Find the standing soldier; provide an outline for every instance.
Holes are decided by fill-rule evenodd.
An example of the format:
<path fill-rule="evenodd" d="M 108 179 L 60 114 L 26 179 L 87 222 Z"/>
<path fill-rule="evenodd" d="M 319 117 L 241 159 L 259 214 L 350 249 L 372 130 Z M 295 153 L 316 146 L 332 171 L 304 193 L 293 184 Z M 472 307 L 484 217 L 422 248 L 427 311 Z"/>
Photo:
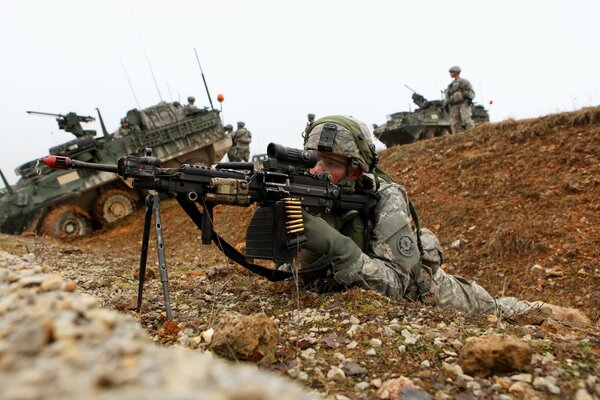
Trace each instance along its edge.
<path fill-rule="evenodd" d="M 449 105 L 452 132 L 456 133 L 473 128 L 474 124 L 471 118 L 471 106 L 475 93 L 469 81 L 460 77 L 461 70 L 459 66 L 454 66 L 449 69 L 450 75 L 453 79 L 446 90 L 445 95 L 444 105 Z"/>
<path fill-rule="evenodd" d="M 240 120 L 237 124 L 237 129 L 232 135 L 232 139 L 233 143 L 232 147 L 228 153 L 229 161 L 234 162 L 247 162 L 249 158 L 250 151 L 249 147 L 252 139 L 251 132 L 245 128 L 245 123 Z"/>
<path fill-rule="evenodd" d="M 304 139 L 304 144 L 306 144 L 307 138 L 307 132 L 311 130 L 310 129 L 314 122 L 315 118 L 315 114 L 311 113 L 310 112 L 307 116 L 307 122 L 305 130 L 302 135 L 302 136 Z"/>

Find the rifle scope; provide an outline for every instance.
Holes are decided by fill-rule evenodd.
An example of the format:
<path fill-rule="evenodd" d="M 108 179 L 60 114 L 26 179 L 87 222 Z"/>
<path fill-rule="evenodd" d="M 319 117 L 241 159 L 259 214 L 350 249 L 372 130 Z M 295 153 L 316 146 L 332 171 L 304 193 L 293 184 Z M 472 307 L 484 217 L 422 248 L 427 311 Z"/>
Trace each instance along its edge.
<path fill-rule="evenodd" d="M 313 150 L 304 150 L 286 147 L 280 144 L 270 143 L 267 148 L 267 153 L 269 158 L 278 160 L 278 161 L 310 168 L 314 167 L 317 163 L 318 157 L 317 151 Z"/>

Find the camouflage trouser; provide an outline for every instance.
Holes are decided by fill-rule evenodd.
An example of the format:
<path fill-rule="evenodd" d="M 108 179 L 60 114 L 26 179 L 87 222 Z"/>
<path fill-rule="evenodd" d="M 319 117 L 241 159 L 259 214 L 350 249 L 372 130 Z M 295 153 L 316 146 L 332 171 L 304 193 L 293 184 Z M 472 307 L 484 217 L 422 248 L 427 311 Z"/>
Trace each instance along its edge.
<path fill-rule="evenodd" d="M 249 159 L 250 152 L 248 148 L 241 148 L 237 150 L 237 152 L 238 158 L 243 162 L 247 162 Z"/>
<path fill-rule="evenodd" d="M 456 133 L 473 128 L 474 124 L 471 117 L 472 113 L 471 106 L 467 102 L 463 102 L 458 104 L 450 105 L 450 109 L 451 127 L 453 133 Z"/>
<path fill-rule="evenodd" d="M 421 295 L 421 299 L 425 304 L 438 306 L 440 308 L 472 314 L 494 313 L 499 312 L 510 316 L 528 311 L 532 303 L 519 300 L 513 297 L 506 297 L 496 300 L 482 287 L 473 281 L 468 281 L 461 277 L 448 274 L 439 267 L 433 275 L 429 267 L 423 266 L 421 272 L 421 278 L 429 291 Z M 335 281 L 347 287 L 357 286 L 377 291 L 392 298 L 404 297 L 415 280 L 409 276 L 378 262 L 363 254 L 359 260 L 335 274 Z"/>

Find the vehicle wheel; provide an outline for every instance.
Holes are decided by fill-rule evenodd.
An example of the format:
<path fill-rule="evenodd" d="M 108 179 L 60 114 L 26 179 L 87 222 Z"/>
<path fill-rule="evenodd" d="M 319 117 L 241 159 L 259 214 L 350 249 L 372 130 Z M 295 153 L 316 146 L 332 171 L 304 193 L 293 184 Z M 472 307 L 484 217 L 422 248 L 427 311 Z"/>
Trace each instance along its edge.
<path fill-rule="evenodd" d="M 419 137 L 419 140 L 425 140 L 430 139 L 434 137 L 434 129 L 430 128 L 424 128 Z"/>
<path fill-rule="evenodd" d="M 44 219 L 42 226 L 42 233 L 56 237 L 66 237 L 83 236 L 88 234 L 92 231 L 90 215 L 79 207 L 71 205 L 61 205 L 48 212 Z"/>
<path fill-rule="evenodd" d="M 119 189 L 111 189 L 104 192 L 96 199 L 94 210 L 94 216 L 101 226 L 105 226 L 131 214 L 136 211 L 136 201 L 130 194 L 123 190 Z"/>
<path fill-rule="evenodd" d="M 452 132 L 447 128 L 442 128 L 444 129 L 440 129 L 437 133 L 436 136 L 439 137 L 447 135 L 448 135 Z"/>

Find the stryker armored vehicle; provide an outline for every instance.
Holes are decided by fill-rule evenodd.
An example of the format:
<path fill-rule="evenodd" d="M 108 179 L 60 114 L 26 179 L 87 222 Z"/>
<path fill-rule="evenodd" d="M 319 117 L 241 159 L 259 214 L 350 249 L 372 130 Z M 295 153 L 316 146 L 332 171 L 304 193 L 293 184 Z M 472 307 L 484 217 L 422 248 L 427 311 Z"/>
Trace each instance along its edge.
<path fill-rule="evenodd" d="M 1 173 L 5 188 L 0 189 L 0 230 L 7 233 L 35 232 L 58 237 L 85 235 L 95 228 L 103 227 L 134 212 L 147 194 L 131 188 L 114 174 L 104 172 L 83 170 L 53 170 L 35 160 L 19 166 L 15 171 L 20 178 L 14 186 L 10 186 Z M 96 130 L 83 130 L 81 123 L 93 122 L 95 118 L 88 116 L 81 116 L 71 112 L 65 115 L 45 113 L 28 112 L 55 116 L 60 128 L 75 135 L 75 139 L 49 149 L 50 155 L 65 155 L 77 160 L 102 163 L 114 163 L 125 154 L 144 155 L 146 147 L 152 149 L 152 155 L 161 159 L 164 167 L 175 167 L 183 163 L 209 166 L 217 162 L 224 156 L 231 145 L 231 138 L 225 134 L 218 110 L 201 109 L 187 114 L 179 107 L 163 102 L 142 110 L 132 109 L 122 121 L 122 127 L 112 135 L 108 133 L 98 109 L 103 135 L 96 138 Z"/>
<path fill-rule="evenodd" d="M 433 100 L 429 101 L 423 96 L 413 91 L 412 100 L 419 107 L 414 111 L 408 111 L 398 112 L 387 116 L 387 123 L 378 126 L 374 125 L 374 135 L 388 147 L 395 145 L 407 144 L 418 140 L 422 140 L 445 135 L 451 133 L 451 123 L 450 114 L 446 106 L 445 108 L 442 100 Z M 489 115 L 487 110 L 482 105 L 472 104 L 472 118 L 475 125 L 485 122 L 489 122 Z"/>

